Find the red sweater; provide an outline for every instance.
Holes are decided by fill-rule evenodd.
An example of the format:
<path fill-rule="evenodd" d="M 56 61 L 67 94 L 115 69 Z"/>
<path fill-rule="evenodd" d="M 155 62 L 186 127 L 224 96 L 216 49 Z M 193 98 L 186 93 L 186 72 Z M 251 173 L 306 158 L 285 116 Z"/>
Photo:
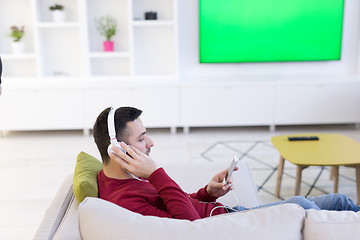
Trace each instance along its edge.
<path fill-rule="evenodd" d="M 210 196 L 206 191 L 206 187 L 200 189 L 197 193 L 187 194 L 178 186 L 176 182 L 171 179 L 161 167 L 153 172 L 147 181 L 141 181 L 134 179 L 127 179 L 121 180 L 106 177 L 102 169 L 98 174 L 98 186 L 100 198 L 114 203 L 129 210 L 145 215 L 191 220 L 191 221 L 202 218 L 209 217 L 211 210 L 217 206 L 223 206 L 215 202 L 216 198 Z M 225 208 L 221 207 L 214 210 L 212 215 L 222 214 L 226 212 Z"/>

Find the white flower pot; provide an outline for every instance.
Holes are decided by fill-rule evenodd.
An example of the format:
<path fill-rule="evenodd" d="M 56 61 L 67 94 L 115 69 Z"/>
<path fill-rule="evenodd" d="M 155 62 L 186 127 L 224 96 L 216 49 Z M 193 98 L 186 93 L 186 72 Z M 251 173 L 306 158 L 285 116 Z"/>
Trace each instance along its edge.
<path fill-rule="evenodd" d="M 63 9 L 62 11 L 60 10 L 55 10 L 53 11 L 52 12 L 53 18 L 55 22 L 60 23 L 65 22 L 66 17 L 66 13 Z"/>
<path fill-rule="evenodd" d="M 22 42 L 12 42 L 11 44 L 12 50 L 14 54 L 22 54 L 24 51 L 24 46 Z"/>

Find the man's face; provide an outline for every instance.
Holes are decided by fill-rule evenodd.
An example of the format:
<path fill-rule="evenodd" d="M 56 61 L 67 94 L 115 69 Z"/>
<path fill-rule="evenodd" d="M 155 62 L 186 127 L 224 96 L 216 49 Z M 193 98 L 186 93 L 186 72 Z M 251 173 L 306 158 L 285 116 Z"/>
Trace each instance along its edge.
<path fill-rule="evenodd" d="M 148 155 L 150 154 L 151 148 L 154 144 L 152 140 L 146 134 L 146 130 L 141 121 L 139 117 L 133 121 L 127 123 L 126 132 L 126 134 L 127 144 L 135 147 L 142 152 Z"/>

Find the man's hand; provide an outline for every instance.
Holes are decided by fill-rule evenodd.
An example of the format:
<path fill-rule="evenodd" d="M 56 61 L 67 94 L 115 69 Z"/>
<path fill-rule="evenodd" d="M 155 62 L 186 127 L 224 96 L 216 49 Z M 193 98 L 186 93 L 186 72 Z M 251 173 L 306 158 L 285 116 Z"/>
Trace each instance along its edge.
<path fill-rule="evenodd" d="M 223 180 L 228 170 L 229 169 L 226 169 L 222 171 L 214 176 L 211 180 L 207 186 L 206 190 L 209 195 L 216 198 L 223 196 L 231 190 L 233 190 L 232 181 L 232 179 L 229 179 L 227 185 L 223 184 Z M 234 171 L 238 170 L 237 166 L 234 170 Z"/>
<path fill-rule="evenodd" d="M 119 147 L 113 146 L 112 148 L 120 158 L 120 159 L 114 156 L 112 158 L 116 160 L 121 166 L 123 168 L 138 177 L 148 179 L 151 174 L 156 170 L 158 169 L 158 167 L 154 160 L 152 159 L 147 155 L 143 153 L 136 148 L 132 146 L 128 145 L 121 141 L 120 145 L 125 149 L 128 154 L 125 153 L 118 148 Z"/>

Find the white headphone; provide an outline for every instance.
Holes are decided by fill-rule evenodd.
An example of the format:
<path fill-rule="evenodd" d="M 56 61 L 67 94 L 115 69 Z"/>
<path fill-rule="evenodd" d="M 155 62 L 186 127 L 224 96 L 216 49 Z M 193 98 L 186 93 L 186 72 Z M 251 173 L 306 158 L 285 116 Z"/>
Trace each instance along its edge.
<path fill-rule="evenodd" d="M 115 127 L 115 110 L 112 106 L 108 114 L 108 120 L 107 118 L 108 127 L 108 131 L 110 139 L 110 146 L 109 144 L 107 151 L 110 158 L 110 153 L 114 153 L 117 154 L 112 150 L 112 146 L 118 146 L 125 154 L 126 152 L 127 151 L 120 146 L 120 142 L 117 141 Z"/>
<path fill-rule="evenodd" d="M 110 158 L 110 153 L 113 153 L 117 155 L 112 149 L 112 145 L 113 147 L 114 145 L 118 147 L 125 153 L 126 153 L 126 150 L 120 146 L 120 142 L 117 141 L 115 127 L 115 110 L 112 106 L 108 114 L 108 131 L 110 139 L 110 146 L 109 144 L 107 151 Z M 139 178 L 124 168 L 123 168 L 127 173 L 135 179 L 139 180 L 140 181 L 148 181 Z"/>

